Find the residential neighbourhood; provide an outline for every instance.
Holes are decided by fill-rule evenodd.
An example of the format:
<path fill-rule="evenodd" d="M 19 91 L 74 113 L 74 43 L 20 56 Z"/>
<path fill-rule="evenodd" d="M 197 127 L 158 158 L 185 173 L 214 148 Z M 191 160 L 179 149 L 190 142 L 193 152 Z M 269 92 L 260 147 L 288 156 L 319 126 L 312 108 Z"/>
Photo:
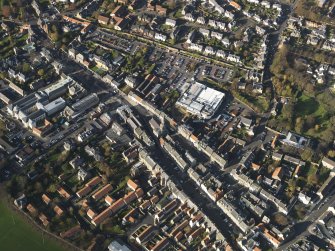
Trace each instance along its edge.
<path fill-rule="evenodd" d="M 4 203 L 40 231 L 44 242 L 44 235 L 70 250 L 142 250 L 153 251 L 176 250 L 335 250 L 335 192 L 335 113 L 334 109 L 335 43 L 334 3 L 330 1 L 190 0 L 103 0 L 85 1 L 14 0 L 0 2 L 0 194 L 6 194 Z"/>

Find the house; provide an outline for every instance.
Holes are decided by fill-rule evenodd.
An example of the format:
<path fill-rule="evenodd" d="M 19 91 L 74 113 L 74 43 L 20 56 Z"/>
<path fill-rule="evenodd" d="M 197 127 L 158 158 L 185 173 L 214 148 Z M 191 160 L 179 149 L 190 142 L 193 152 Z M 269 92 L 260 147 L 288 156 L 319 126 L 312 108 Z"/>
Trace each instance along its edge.
<path fill-rule="evenodd" d="M 117 212 L 122 208 L 126 206 L 126 203 L 123 198 L 121 198 L 119 199 L 113 203 L 110 207 L 111 211 L 115 214 Z"/>
<path fill-rule="evenodd" d="M 141 245 L 143 243 L 152 238 L 155 233 L 155 230 L 153 226 L 151 225 L 147 225 L 144 231 L 137 236 L 136 238 L 136 242 Z"/>
<path fill-rule="evenodd" d="M 149 250 L 151 251 L 160 251 L 167 250 L 168 246 L 170 245 L 169 241 L 167 237 L 165 237 L 163 238 L 159 241 L 156 243 L 154 247 Z"/>
<path fill-rule="evenodd" d="M 199 29 L 199 33 L 201 33 L 204 37 L 208 38 L 210 35 L 210 31 L 208 29 L 201 28 Z"/>
<path fill-rule="evenodd" d="M 85 185 L 83 188 L 76 192 L 77 197 L 81 198 L 88 194 L 92 191 L 92 188 L 89 186 Z"/>
<path fill-rule="evenodd" d="M 278 152 L 273 152 L 272 155 L 272 159 L 276 161 L 281 161 L 283 157 L 283 154 L 277 153 Z"/>
<path fill-rule="evenodd" d="M 108 248 L 109 251 L 131 251 L 131 250 L 128 246 L 121 242 L 117 240 L 112 241 L 109 245 Z"/>
<path fill-rule="evenodd" d="M 95 157 L 93 158 L 97 161 L 101 161 L 102 159 L 102 157 L 99 150 L 95 148 L 91 147 L 88 145 L 86 145 L 85 148 L 85 152 L 90 156 Z"/>
<path fill-rule="evenodd" d="M 111 13 L 110 16 L 114 18 L 115 17 L 125 17 L 125 16 L 127 13 L 127 8 L 123 5 L 118 5 L 120 6 L 116 6 Z"/>
<path fill-rule="evenodd" d="M 206 21 L 204 17 L 201 16 L 197 18 L 196 23 L 203 25 L 207 24 L 206 23 Z"/>
<path fill-rule="evenodd" d="M 335 166 L 335 162 L 332 160 L 326 157 L 325 156 L 322 160 L 322 166 L 327 168 L 331 170 L 334 170 Z"/>
<path fill-rule="evenodd" d="M 262 94 L 263 92 L 263 84 L 261 83 L 253 83 L 252 90 L 254 93 Z"/>
<path fill-rule="evenodd" d="M 102 188 L 92 195 L 92 198 L 97 201 L 98 200 L 99 200 L 112 190 L 112 186 L 109 184 L 106 185 Z"/>
<path fill-rule="evenodd" d="M 156 5 L 155 7 L 155 11 L 159 14 L 157 15 L 166 16 L 167 12 L 167 9 L 159 5 Z"/>
<path fill-rule="evenodd" d="M 172 19 L 168 18 L 167 18 L 165 22 L 165 25 L 167 25 L 173 28 L 176 26 L 176 21 Z"/>
<path fill-rule="evenodd" d="M 218 50 L 216 54 L 216 56 L 222 58 L 226 58 L 226 53 L 222 50 Z"/>
<path fill-rule="evenodd" d="M 78 179 L 78 180 L 83 181 L 88 180 L 86 179 L 90 178 L 90 173 L 81 167 L 79 167 L 78 174 L 77 173 Z"/>
<path fill-rule="evenodd" d="M 217 28 L 217 24 L 216 20 L 210 19 L 209 18 L 208 25 L 209 26 L 215 28 Z"/>
<path fill-rule="evenodd" d="M 104 59 L 96 55 L 94 55 L 94 62 L 95 62 L 97 67 L 101 68 L 107 71 L 109 68 L 109 62 L 108 62 Z"/>
<path fill-rule="evenodd" d="M 14 201 L 14 205 L 18 207 L 20 209 L 22 209 L 26 207 L 27 203 L 27 196 L 26 198 L 25 194 L 22 194 L 22 195 L 15 199 Z"/>
<path fill-rule="evenodd" d="M 87 214 L 87 215 L 91 220 L 96 217 L 97 214 L 91 209 L 88 209 Z"/>
<path fill-rule="evenodd" d="M 61 195 L 63 198 L 68 199 L 72 196 L 62 187 L 61 187 L 56 191 L 60 194 L 58 195 Z"/>
<path fill-rule="evenodd" d="M 127 18 L 118 18 L 117 20 L 116 18 L 116 23 L 114 25 L 114 29 L 120 31 L 124 30 L 128 25 L 130 20 Z"/>
<path fill-rule="evenodd" d="M 82 159 L 81 157 L 77 155 L 76 157 L 72 159 L 69 163 L 70 165 L 73 169 L 77 169 L 83 165 L 84 163 L 83 157 Z"/>
<path fill-rule="evenodd" d="M 212 31 L 211 34 L 211 38 L 214 38 L 220 40 L 222 43 L 221 39 L 222 41 L 223 35 L 223 34 L 218 32 Z"/>
<path fill-rule="evenodd" d="M 325 196 L 332 190 L 335 185 L 335 172 L 331 172 L 329 175 L 329 176 L 325 182 L 322 185 L 319 189 L 316 194 L 320 197 L 320 199 L 324 198 L 324 196 Z"/>
<path fill-rule="evenodd" d="M 42 213 L 39 215 L 39 219 L 40 219 L 42 223 L 45 227 L 48 226 L 49 222 L 47 217 Z"/>
<path fill-rule="evenodd" d="M 128 179 L 127 184 L 127 185 L 131 190 L 136 191 L 138 187 L 138 186 L 132 179 Z"/>
<path fill-rule="evenodd" d="M 97 19 L 98 19 L 98 21 L 99 23 L 104 25 L 108 25 L 109 23 L 110 18 L 106 16 L 100 14 Z"/>
<path fill-rule="evenodd" d="M 227 59 L 229 61 L 237 63 L 240 63 L 240 57 L 236 55 L 230 54 L 228 54 Z"/>
<path fill-rule="evenodd" d="M 97 176 L 93 178 L 87 183 L 86 184 L 85 186 L 89 187 L 93 187 L 92 188 L 99 184 L 101 181 L 102 183 L 102 178 L 99 176 Z"/>
<path fill-rule="evenodd" d="M 214 51 L 213 47 L 209 46 L 206 46 L 204 52 L 206 55 L 215 55 L 215 51 Z"/>
<path fill-rule="evenodd" d="M 272 175 L 272 178 L 280 181 L 282 179 L 283 175 L 283 168 L 281 167 L 277 167 L 274 171 Z"/>
<path fill-rule="evenodd" d="M 51 200 L 50 197 L 49 197 L 45 194 L 42 195 L 42 200 L 46 205 L 50 204 Z"/>
<path fill-rule="evenodd" d="M 239 81 L 237 84 L 237 88 L 240 90 L 245 90 L 246 88 L 246 82 L 242 81 Z"/>
<path fill-rule="evenodd" d="M 154 36 L 155 39 L 160 41 L 165 42 L 167 38 L 166 35 L 164 35 L 159 33 L 155 33 L 155 38 Z"/>
<path fill-rule="evenodd" d="M 139 83 L 139 82 L 137 78 L 131 76 L 127 76 L 125 79 L 125 83 L 130 87 L 132 88 L 136 88 Z"/>
<path fill-rule="evenodd" d="M 189 47 L 190 50 L 193 50 L 198 52 L 202 52 L 203 48 L 203 46 L 198 44 L 192 43 L 191 43 Z"/>
<path fill-rule="evenodd" d="M 28 204 L 26 208 L 28 210 L 30 214 L 35 215 L 39 212 L 37 210 L 32 204 Z"/>
<path fill-rule="evenodd" d="M 300 192 L 298 196 L 299 202 L 300 200 L 303 204 L 308 205 L 311 201 L 311 197 L 308 196 L 301 192 Z"/>
<path fill-rule="evenodd" d="M 232 1 L 228 4 L 237 10 L 240 11 L 241 10 L 241 6 L 237 3 L 234 1 Z"/>
<path fill-rule="evenodd" d="M 115 200 L 111 197 L 108 195 L 105 197 L 105 201 L 107 205 L 108 204 L 110 207 L 114 202 Z"/>
<path fill-rule="evenodd" d="M 105 210 L 95 217 L 93 219 L 91 222 L 94 226 L 97 226 L 107 219 L 107 218 L 111 216 L 113 212 L 112 213 L 111 207 L 109 207 L 106 209 Z"/>
<path fill-rule="evenodd" d="M 240 123 L 246 127 L 246 128 L 250 128 L 252 125 L 252 120 L 241 116 L 241 118 Z"/>
<path fill-rule="evenodd" d="M 282 240 L 282 239 L 278 237 L 275 233 L 266 228 L 263 223 L 262 223 L 258 225 L 258 227 L 261 231 L 261 233 L 276 249 L 279 246 Z"/>
<path fill-rule="evenodd" d="M 299 148 L 303 148 L 307 146 L 310 140 L 300 135 L 290 132 L 289 132 L 286 137 L 286 138 L 281 141 L 285 144 L 286 144 Z"/>
<path fill-rule="evenodd" d="M 53 210 L 54 210 L 55 213 L 59 216 L 60 216 L 65 212 L 57 205 L 56 205 Z"/>

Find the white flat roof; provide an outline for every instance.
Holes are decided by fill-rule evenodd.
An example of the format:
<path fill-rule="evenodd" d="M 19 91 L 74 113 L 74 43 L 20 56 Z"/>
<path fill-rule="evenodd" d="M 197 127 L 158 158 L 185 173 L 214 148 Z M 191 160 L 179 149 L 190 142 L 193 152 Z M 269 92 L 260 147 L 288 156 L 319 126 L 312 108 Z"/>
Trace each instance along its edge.
<path fill-rule="evenodd" d="M 221 103 L 225 95 L 225 94 L 212 88 L 206 86 L 197 82 L 193 84 L 189 85 L 189 86 L 180 98 L 177 104 L 186 108 L 189 112 L 200 116 L 206 118 L 208 118 L 213 115 Z"/>

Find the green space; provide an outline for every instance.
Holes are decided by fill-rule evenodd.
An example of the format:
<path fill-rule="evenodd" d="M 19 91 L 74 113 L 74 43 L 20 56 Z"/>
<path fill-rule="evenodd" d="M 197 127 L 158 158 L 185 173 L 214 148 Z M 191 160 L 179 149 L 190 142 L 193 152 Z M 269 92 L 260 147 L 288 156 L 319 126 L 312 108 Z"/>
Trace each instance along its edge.
<path fill-rule="evenodd" d="M 323 116 L 325 112 L 325 110 L 324 108 L 315 98 L 307 96 L 308 95 L 302 94 L 298 99 L 296 104 L 295 106 L 296 114 L 300 116 L 314 115 L 314 116 L 319 118 Z"/>
<path fill-rule="evenodd" d="M 4 202 L 0 201 L 0 234 L 1 250 L 16 251 L 65 251 L 66 249 L 62 247 L 54 241 L 44 236 L 44 239 L 41 233 L 39 233 L 35 230 L 18 215 L 14 213 L 8 208 Z"/>
<path fill-rule="evenodd" d="M 242 102 L 249 106 L 257 112 L 266 112 L 269 108 L 269 100 L 267 100 L 267 98 L 263 96 L 253 96 L 246 93 L 241 93 L 234 91 L 233 93 L 236 98 Z"/>

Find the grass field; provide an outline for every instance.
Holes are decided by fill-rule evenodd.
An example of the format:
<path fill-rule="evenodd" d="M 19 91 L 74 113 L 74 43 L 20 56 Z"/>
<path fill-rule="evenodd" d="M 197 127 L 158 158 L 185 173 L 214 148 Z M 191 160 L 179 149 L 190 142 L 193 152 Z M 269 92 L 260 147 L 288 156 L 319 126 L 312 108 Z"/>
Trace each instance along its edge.
<path fill-rule="evenodd" d="M 58 243 L 46 237 L 44 239 L 44 244 L 42 234 L 38 232 L 31 226 L 23 220 L 20 216 L 12 212 L 0 199 L 0 250 L 13 251 L 66 251 L 66 249 L 61 247 Z"/>
<path fill-rule="evenodd" d="M 312 114 L 319 118 L 323 116 L 325 112 L 325 111 L 324 107 L 314 98 L 303 94 L 298 98 L 298 101 L 295 107 L 297 115 L 302 116 L 308 115 L 312 115 Z"/>

